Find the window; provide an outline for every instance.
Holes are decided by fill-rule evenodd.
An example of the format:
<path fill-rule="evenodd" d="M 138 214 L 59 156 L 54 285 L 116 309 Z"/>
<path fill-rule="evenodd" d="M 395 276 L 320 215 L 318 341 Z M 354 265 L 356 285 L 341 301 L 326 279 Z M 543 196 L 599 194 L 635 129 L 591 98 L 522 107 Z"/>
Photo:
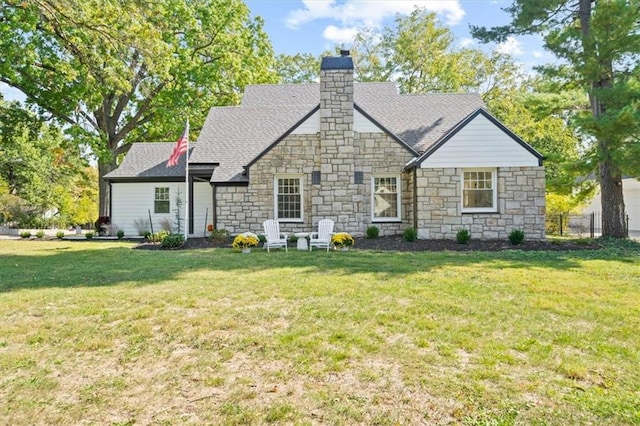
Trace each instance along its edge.
<path fill-rule="evenodd" d="M 398 176 L 381 176 L 372 178 L 372 221 L 396 221 L 400 220 L 400 203 L 401 197 L 400 184 L 400 180 Z"/>
<path fill-rule="evenodd" d="M 275 178 L 274 186 L 275 192 L 274 196 L 275 200 L 275 218 L 281 221 L 294 221 L 298 222 L 303 220 L 302 208 L 303 202 L 303 198 L 302 177 L 282 176 Z"/>
<path fill-rule="evenodd" d="M 154 213 L 170 213 L 170 202 L 169 187 L 156 187 L 155 190 L 154 209 Z"/>
<path fill-rule="evenodd" d="M 496 169 L 477 169 L 475 170 L 463 170 L 462 212 L 497 212 Z"/>

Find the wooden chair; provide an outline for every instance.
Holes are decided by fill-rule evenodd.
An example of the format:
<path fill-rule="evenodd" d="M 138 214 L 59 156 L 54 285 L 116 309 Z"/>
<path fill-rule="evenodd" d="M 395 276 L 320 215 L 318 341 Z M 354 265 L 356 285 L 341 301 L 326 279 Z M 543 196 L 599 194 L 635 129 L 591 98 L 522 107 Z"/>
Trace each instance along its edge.
<path fill-rule="evenodd" d="M 284 247 L 286 252 L 288 251 L 287 246 L 288 238 L 288 234 L 280 232 L 279 227 L 279 222 L 275 220 L 268 220 L 263 222 L 263 226 L 266 240 L 264 246 L 269 252 L 271 248 L 280 248 Z"/>
<path fill-rule="evenodd" d="M 318 231 L 310 233 L 309 250 L 312 251 L 313 246 L 320 248 L 325 248 L 328 252 L 331 244 L 331 238 L 333 234 L 334 222 L 330 219 L 323 219 L 318 222 Z"/>

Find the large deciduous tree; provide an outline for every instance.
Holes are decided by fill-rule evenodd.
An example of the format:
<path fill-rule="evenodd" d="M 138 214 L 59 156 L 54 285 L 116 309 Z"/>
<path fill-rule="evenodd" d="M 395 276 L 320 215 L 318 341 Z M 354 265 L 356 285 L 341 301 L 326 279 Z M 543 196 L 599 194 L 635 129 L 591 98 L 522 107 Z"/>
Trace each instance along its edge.
<path fill-rule="evenodd" d="M 513 4 L 505 10 L 512 16 L 512 22 L 506 26 L 492 28 L 472 27 L 474 36 L 484 41 L 504 41 L 509 35 L 528 34 L 542 34 L 546 47 L 563 61 L 557 66 L 549 66 L 544 69 L 552 77 L 563 76 L 567 81 L 576 83 L 588 93 L 590 110 L 578 116 L 579 124 L 587 142 L 592 142 L 592 149 L 587 150 L 595 167 L 601 192 L 603 227 L 603 236 L 626 237 L 626 218 L 622 187 L 622 173 L 640 174 L 640 162 L 638 158 L 638 134 L 640 126 L 640 2 L 636 0 L 550 0 L 542 1 L 514 0 Z"/>
<path fill-rule="evenodd" d="M 273 53 L 260 19 L 251 19 L 247 8 L 241 0 L 164 0 L 151 2 L 135 0 L 1 0 L 0 8 L 0 80 L 24 92 L 28 103 L 36 105 L 45 113 L 63 122 L 79 142 L 88 145 L 98 158 L 100 182 L 100 215 L 108 215 L 108 190 L 101 177 L 115 168 L 118 155 L 125 153 L 132 141 L 175 140 L 180 133 L 186 119 L 190 119 L 193 129 L 199 129 L 210 106 L 236 103 L 243 87 L 248 83 L 271 82 L 276 78 L 269 72 Z"/>

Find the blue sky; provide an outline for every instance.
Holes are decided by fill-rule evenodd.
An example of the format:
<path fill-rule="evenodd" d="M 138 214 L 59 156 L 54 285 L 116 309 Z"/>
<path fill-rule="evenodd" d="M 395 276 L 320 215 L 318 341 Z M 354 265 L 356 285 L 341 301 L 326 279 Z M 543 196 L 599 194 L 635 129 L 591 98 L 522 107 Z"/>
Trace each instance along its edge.
<path fill-rule="evenodd" d="M 244 0 L 254 16 L 261 16 L 265 22 L 265 29 L 271 40 L 276 54 L 310 53 L 316 55 L 333 48 L 337 44 L 349 49 L 352 36 L 364 27 L 379 28 L 391 25 L 396 14 L 408 14 L 417 6 L 435 12 L 443 25 L 449 26 L 456 36 L 461 46 L 481 46 L 469 35 L 469 25 L 486 26 L 503 25 L 509 23 L 509 16 L 501 9 L 510 5 L 511 1 L 501 0 L 310 0 Z M 510 54 L 527 68 L 553 60 L 550 54 L 544 51 L 539 37 L 512 38 L 500 46 L 486 46 L 487 49 L 493 47 Z"/>
<path fill-rule="evenodd" d="M 488 26 L 502 25 L 509 22 L 509 16 L 501 10 L 512 3 L 507 0 L 314 0 L 244 0 L 254 16 L 261 16 L 265 22 L 265 29 L 277 54 L 311 53 L 318 56 L 324 51 L 332 49 L 337 44 L 350 49 L 349 41 L 357 31 L 365 27 L 378 28 L 391 25 L 396 14 L 408 14 L 417 6 L 435 12 L 442 24 L 449 26 L 456 36 L 461 46 L 481 46 L 470 38 L 469 25 Z M 552 55 L 544 51 L 539 37 L 512 38 L 501 46 L 486 46 L 487 49 L 493 47 L 510 54 L 528 69 L 535 65 L 553 61 Z M 20 92 L 0 83 L 0 89 L 6 100 L 25 99 Z"/>

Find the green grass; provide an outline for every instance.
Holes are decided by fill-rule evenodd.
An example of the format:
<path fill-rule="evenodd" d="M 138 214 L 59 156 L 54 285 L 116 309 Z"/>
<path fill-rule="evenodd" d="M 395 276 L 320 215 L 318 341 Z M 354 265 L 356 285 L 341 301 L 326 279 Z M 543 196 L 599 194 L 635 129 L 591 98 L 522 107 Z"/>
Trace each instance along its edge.
<path fill-rule="evenodd" d="M 314 424 L 448 424 L 487 425 L 534 424 L 640 424 L 640 250 L 636 244 L 607 244 L 604 249 L 569 252 L 387 253 L 352 250 L 348 252 L 264 252 L 258 249 L 246 256 L 227 249 L 179 251 L 142 251 L 125 242 L 0 240 L 0 402 L 0 418 L 8 424 Z"/>

